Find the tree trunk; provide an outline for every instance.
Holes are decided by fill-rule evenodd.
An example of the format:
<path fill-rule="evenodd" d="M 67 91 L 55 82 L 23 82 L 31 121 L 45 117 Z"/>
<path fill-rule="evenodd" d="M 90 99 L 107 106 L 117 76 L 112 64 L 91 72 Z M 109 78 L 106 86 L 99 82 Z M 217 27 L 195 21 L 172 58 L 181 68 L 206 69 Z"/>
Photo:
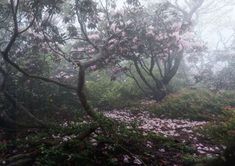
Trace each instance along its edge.
<path fill-rule="evenodd" d="M 157 91 L 158 92 L 154 94 L 154 99 L 159 102 L 163 100 L 166 96 L 167 94 L 166 90 L 162 89 L 161 89 Z"/>
<path fill-rule="evenodd" d="M 81 104 L 83 108 L 89 116 L 95 120 L 95 121 L 97 120 L 97 116 L 95 112 L 90 106 L 87 100 L 86 96 L 84 92 L 85 80 L 85 67 L 82 65 L 81 64 L 79 70 L 78 83 L 77 94 L 79 98 Z"/>

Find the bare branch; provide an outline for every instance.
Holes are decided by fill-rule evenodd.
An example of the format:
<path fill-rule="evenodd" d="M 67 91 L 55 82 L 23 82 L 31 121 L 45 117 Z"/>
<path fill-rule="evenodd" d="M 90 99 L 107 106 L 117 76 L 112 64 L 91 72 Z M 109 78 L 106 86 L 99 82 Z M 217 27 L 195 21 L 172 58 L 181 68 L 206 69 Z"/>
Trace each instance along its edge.
<path fill-rule="evenodd" d="M 31 27 L 32 27 L 33 23 L 34 24 L 36 18 L 35 15 L 32 21 L 31 21 L 27 27 L 19 32 L 19 34 L 21 34 L 25 32 Z"/>

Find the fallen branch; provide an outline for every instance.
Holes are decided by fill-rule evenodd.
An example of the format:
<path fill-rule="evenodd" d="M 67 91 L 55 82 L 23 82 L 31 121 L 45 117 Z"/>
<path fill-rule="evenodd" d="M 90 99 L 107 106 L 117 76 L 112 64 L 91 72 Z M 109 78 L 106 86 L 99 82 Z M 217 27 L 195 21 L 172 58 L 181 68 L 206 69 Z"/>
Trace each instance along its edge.
<path fill-rule="evenodd" d="M 95 132 L 95 131 L 98 127 L 99 126 L 94 126 L 90 128 L 82 133 L 78 136 L 78 139 L 81 141 L 88 137 L 94 132 Z"/>
<path fill-rule="evenodd" d="M 34 161 L 34 159 L 38 154 L 40 152 L 36 151 L 34 151 L 29 153 L 23 154 L 19 154 L 12 156 L 5 160 L 6 164 L 8 165 L 6 166 L 14 166 L 27 165 Z M 2 161 L 1 162 L 2 164 Z"/>

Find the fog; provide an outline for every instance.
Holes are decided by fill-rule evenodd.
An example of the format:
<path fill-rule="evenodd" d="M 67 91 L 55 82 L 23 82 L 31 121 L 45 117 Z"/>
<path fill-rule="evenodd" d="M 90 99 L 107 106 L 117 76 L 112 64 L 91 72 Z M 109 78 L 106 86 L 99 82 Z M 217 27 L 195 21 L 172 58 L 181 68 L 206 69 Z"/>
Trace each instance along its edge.
<path fill-rule="evenodd" d="M 139 165 L 148 166 L 156 165 L 165 166 L 235 166 L 235 160 L 235 0 L 70 0 L 0 0 L 0 165 L 71 166 L 88 165 L 107 166 Z"/>
<path fill-rule="evenodd" d="M 228 46 L 232 42 L 234 34 L 235 20 L 235 4 L 233 1 L 229 0 L 205 0 L 203 4 L 197 12 L 195 13 L 194 18 L 195 28 L 198 34 L 205 42 L 207 42 L 209 48 L 212 49 L 223 48 L 225 43 Z M 185 0 L 177 0 L 179 1 L 171 0 L 172 4 L 177 2 L 180 7 L 184 10 L 188 10 L 188 6 L 186 5 Z M 154 3 L 157 1 L 153 1 L 149 0 L 147 1 L 143 1 L 146 5 L 150 3 Z M 189 1 L 188 0 L 189 3 L 193 2 L 193 0 Z M 162 1 L 160 0 L 159 2 L 164 2 L 164 0 Z"/>

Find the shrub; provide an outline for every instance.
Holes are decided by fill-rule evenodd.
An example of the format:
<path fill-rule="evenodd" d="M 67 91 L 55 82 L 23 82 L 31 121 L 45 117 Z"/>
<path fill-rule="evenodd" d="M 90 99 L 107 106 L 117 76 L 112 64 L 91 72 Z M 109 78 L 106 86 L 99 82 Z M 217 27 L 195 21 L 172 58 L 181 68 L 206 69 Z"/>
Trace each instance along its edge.
<path fill-rule="evenodd" d="M 151 111 L 157 115 L 162 116 L 164 116 L 172 118 L 177 118 L 177 117 L 189 119 L 194 120 L 215 120 L 217 116 L 222 116 L 224 115 L 223 108 L 227 106 L 233 106 L 235 103 L 235 96 L 234 92 L 224 92 L 219 94 L 219 93 L 216 94 L 207 90 L 203 89 L 191 90 L 185 89 L 181 91 L 173 94 L 171 94 L 164 99 L 161 103 L 153 105 L 150 108 Z"/>
<path fill-rule="evenodd" d="M 234 109 L 226 110 L 225 110 L 227 115 L 226 118 L 221 119 L 220 122 L 221 123 L 212 123 L 210 124 L 205 128 L 201 131 L 205 136 L 212 140 L 216 143 L 226 145 L 227 148 L 225 150 L 223 155 L 216 159 L 208 163 L 208 166 L 221 166 L 225 165 L 232 166 L 235 164 L 235 109 L 233 108 Z"/>
<path fill-rule="evenodd" d="M 212 123 L 207 126 L 207 127 L 202 130 L 202 133 L 208 137 L 209 138 L 213 140 L 217 143 L 224 144 L 229 144 L 235 141 L 235 109 L 233 110 L 226 110 L 226 113 L 224 113 L 228 115 L 224 118 L 220 119 L 220 122 L 218 123 Z"/>

